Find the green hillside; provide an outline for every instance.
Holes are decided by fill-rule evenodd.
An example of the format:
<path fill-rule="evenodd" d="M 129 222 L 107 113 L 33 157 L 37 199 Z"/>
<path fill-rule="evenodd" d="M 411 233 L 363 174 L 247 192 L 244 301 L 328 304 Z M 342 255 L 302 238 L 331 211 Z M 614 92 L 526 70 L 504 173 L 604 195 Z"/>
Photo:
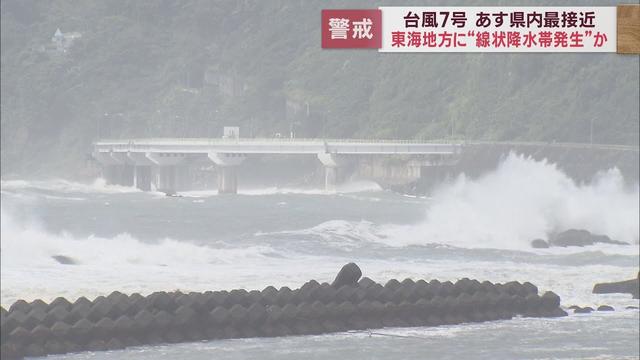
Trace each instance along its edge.
<path fill-rule="evenodd" d="M 368 2 L 291 1 L 119 0 L 92 2 L 64 0 L 56 1 L 1 1 L 2 176 L 18 174 L 75 176 L 81 173 L 91 142 L 98 137 L 170 136 L 189 137 L 220 136 L 223 125 L 239 125 L 243 136 L 287 136 L 292 129 L 298 137 L 457 138 L 496 140 L 528 140 L 588 142 L 592 123 L 595 143 L 639 144 L 639 57 L 608 54 L 383 54 L 366 50 L 320 50 L 320 10 L 324 8 L 376 7 Z M 52 49 L 52 36 L 58 27 L 64 33 L 78 32 L 82 35 L 64 52 Z"/>

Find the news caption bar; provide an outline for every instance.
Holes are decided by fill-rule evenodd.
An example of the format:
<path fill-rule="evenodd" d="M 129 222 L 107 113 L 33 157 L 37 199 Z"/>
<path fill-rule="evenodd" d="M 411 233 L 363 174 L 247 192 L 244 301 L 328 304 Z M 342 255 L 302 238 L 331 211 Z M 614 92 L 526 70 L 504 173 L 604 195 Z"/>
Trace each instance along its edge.
<path fill-rule="evenodd" d="M 329 49 L 361 48 L 376 49 L 381 52 L 532 52 L 544 52 L 629 53 L 633 54 L 640 53 L 640 5 L 622 5 L 617 7 L 586 6 L 536 7 L 452 7 L 381 7 L 377 9 L 327 9 L 322 11 L 322 47 Z"/>

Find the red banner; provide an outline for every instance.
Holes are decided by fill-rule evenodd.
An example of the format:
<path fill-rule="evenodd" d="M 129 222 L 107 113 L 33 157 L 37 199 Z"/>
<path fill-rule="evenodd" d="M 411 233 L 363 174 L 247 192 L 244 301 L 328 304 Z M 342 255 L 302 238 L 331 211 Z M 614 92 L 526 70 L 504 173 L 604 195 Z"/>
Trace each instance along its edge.
<path fill-rule="evenodd" d="M 328 10 L 322 10 L 322 48 L 380 48 L 382 44 L 382 19 L 381 10 L 377 9 L 335 10 Z"/>

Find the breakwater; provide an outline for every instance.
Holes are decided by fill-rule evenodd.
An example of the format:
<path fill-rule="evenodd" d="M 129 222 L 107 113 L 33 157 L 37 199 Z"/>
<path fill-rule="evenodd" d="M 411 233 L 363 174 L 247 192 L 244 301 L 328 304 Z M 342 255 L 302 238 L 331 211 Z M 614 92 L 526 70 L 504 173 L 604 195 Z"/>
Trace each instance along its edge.
<path fill-rule="evenodd" d="M 60 296 L 49 303 L 39 300 L 28 302 L 19 299 L 6 310 L 1 308 L 1 343 L 2 359 L 9 359 L 84 351 L 114 350 L 134 346 L 232 338 L 322 334 L 351 330 L 361 330 L 388 327 L 434 326 L 510 319 L 516 316 L 539 317 L 554 317 L 567 315 L 559 306 L 561 298 L 553 292 L 539 294 L 536 286 L 528 282 L 490 283 L 465 278 L 454 282 L 447 282 L 405 279 L 401 281 L 393 279 L 383 285 L 361 275 L 360 269 L 353 263 L 344 266 L 332 284 L 311 280 L 297 289 L 268 287 L 262 290 L 211 291 L 202 293 L 156 292 L 149 295 L 114 293 L 89 300 L 83 296 L 72 302 Z"/>

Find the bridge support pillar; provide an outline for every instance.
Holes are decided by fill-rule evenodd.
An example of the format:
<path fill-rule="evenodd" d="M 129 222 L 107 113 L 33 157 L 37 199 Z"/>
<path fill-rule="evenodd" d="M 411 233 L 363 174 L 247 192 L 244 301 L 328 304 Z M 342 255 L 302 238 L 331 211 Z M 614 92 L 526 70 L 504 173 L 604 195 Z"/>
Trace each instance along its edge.
<path fill-rule="evenodd" d="M 325 168 L 325 191 L 330 192 L 336 192 L 336 187 L 342 175 L 340 169 L 344 167 L 347 163 L 347 159 L 343 156 L 335 154 L 329 153 L 319 153 L 317 158 L 321 161 Z"/>
<path fill-rule="evenodd" d="M 336 187 L 338 180 L 338 167 L 326 166 L 325 167 L 325 191 L 330 192 L 334 192 L 336 191 Z"/>
<path fill-rule="evenodd" d="M 124 165 L 120 165 L 121 169 L 120 171 L 120 175 L 118 185 L 130 187 L 134 187 L 135 175 L 135 167 L 132 165 L 126 164 L 122 164 Z"/>
<path fill-rule="evenodd" d="M 132 165 L 124 164 L 120 164 L 116 165 L 103 165 L 103 177 L 108 185 L 130 186 L 134 186 L 134 168 Z"/>
<path fill-rule="evenodd" d="M 237 167 L 233 166 L 228 166 L 224 167 L 220 167 L 218 170 L 218 194 L 237 194 Z"/>
<path fill-rule="evenodd" d="M 152 181 L 151 172 L 151 166 L 144 165 L 142 166 L 135 166 L 135 185 L 139 190 L 146 191 L 150 191 L 151 187 L 151 179 Z"/>
<path fill-rule="evenodd" d="M 176 167 L 176 189 L 179 191 L 187 191 L 193 189 L 193 177 L 191 169 L 188 165 L 180 165 Z"/>
<path fill-rule="evenodd" d="M 176 166 L 174 165 L 158 166 L 157 183 L 156 189 L 169 195 L 172 195 L 176 193 Z"/>
<path fill-rule="evenodd" d="M 243 162 L 246 157 L 246 154 L 234 153 L 208 153 L 208 158 L 217 165 L 218 171 L 218 194 L 237 194 L 237 167 Z"/>
<path fill-rule="evenodd" d="M 107 185 L 117 185 L 119 182 L 120 169 L 121 165 L 103 165 L 102 168 L 102 178 L 106 180 L 105 181 Z"/>

